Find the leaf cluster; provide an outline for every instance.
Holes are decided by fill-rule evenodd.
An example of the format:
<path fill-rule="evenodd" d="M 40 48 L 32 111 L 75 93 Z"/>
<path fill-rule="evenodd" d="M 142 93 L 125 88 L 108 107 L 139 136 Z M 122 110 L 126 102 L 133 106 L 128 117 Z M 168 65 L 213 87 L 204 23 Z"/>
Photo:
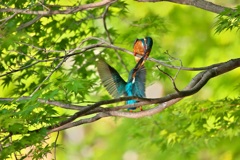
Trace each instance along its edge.
<path fill-rule="evenodd" d="M 240 6 L 237 6 L 235 10 L 227 9 L 226 9 L 220 14 L 219 14 L 217 18 L 218 18 L 216 22 L 216 33 L 222 33 L 220 32 L 230 30 L 236 29 L 238 31 L 240 28 Z"/>

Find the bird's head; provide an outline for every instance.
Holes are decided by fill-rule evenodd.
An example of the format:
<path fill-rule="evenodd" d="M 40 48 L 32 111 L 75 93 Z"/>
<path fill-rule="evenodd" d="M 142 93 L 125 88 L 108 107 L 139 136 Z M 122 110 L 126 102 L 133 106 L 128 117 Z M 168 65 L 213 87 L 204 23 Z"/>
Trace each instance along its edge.
<path fill-rule="evenodd" d="M 146 37 L 144 38 L 144 42 L 145 50 L 149 52 L 150 52 L 153 44 L 153 41 L 151 37 Z"/>

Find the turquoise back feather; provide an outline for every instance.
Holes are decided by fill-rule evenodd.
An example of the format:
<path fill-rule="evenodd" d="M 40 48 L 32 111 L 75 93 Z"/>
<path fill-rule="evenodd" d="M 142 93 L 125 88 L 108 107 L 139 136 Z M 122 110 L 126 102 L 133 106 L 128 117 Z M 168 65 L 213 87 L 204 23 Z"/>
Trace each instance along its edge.
<path fill-rule="evenodd" d="M 146 74 L 146 70 L 144 66 L 143 66 L 137 70 L 135 76 L 136 77 L 133 77 L 134 69 L 130 72 L 128 81 L 125 88 L 125 94 L 128 96 L 136 96 L 142 98 L 146 97 L 145 94 L 145 88 Z M 137 102 L 136 100 L 129 100 L 128 99 L 127 104 L 133 104 Z M 128 108 L 131 109 L 136 109 L 136 107 L 131 107 L 133 108 Z"/>

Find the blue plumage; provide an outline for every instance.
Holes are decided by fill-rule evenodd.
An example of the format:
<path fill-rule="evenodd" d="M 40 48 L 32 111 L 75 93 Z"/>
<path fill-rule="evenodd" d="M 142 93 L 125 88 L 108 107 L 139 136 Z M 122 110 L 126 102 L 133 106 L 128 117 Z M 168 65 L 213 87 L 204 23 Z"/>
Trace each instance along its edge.
<path fill-rule="evenodd" d="M 139 62 L 130 72 L 128 77 L 128 81 L 126 83 L 123 79 L 115 69 L 108 64 L 103 60 L 100 59 L 97 66 L 99 74 L 103 84 L 109 93 L 111 95 L 115 98 L 117 98 L 123 95 L 126 96 L 130 96 L 145 97 L 145 90 L 146 72 L 145 68 L 142 64 L 143 58 Z M 133 104 L 136 103 L 136 100 L 129 100 L 125 103 L 129 104 Z M 133 108 L 128 108 L 131 109 L 136 109 L 136 107 L 131 107 Z"/>
<path fill-rule="evenodd" d="M 145 46 L 146 52 L 150 52 L 152 48 L 153 42 L 152 38 L 150 37 L 145 37 L 144 40 L 145 43 L 144 43 L 146 47 Z"/>

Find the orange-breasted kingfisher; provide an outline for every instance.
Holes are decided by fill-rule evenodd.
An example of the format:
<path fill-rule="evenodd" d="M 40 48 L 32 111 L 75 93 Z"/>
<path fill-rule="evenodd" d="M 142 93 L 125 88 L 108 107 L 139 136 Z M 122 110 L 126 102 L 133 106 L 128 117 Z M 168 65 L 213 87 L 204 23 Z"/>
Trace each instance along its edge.
<path fill-rule="evenodd" d="M 136 39 L 134 43 L 133 50 L 136 62 L 138 62 L 141 58 L 135 56 L 138 54 L 144 56 L 145 58 L 143 62 L 144 64 L 144 62 L 148 57 L 151 51 L 153 43 L 153 41 L 151 37 L 146 37 L 142 39 Z"/>
<path fill-rule="evenodd" d="M 130 72 L 128 77 L 128 81 L 127 82 L 123 80 L 123 79 L 115 69 L 108 64 L 103 60 L 101 59 L 98 61 L 97 68 L 102 82 L 104 86 L 109 93 L 111 95 L 115 98 L 119 98 L 121 96 L 132 96 L 141 97 L 141 98 L 145 97 L 145 90 L 146 72 L 145 68 L 142 64 L 144 57 L 142 57 L 142 58 Z M 129 100 L 125 103 L 128 104 L 133 104 L 137 102 L 136 100 Z M 128 110 L 133 110 L 137 108 L 135 107 L 130 107 L 132 108 L 128 108 Z"/>

